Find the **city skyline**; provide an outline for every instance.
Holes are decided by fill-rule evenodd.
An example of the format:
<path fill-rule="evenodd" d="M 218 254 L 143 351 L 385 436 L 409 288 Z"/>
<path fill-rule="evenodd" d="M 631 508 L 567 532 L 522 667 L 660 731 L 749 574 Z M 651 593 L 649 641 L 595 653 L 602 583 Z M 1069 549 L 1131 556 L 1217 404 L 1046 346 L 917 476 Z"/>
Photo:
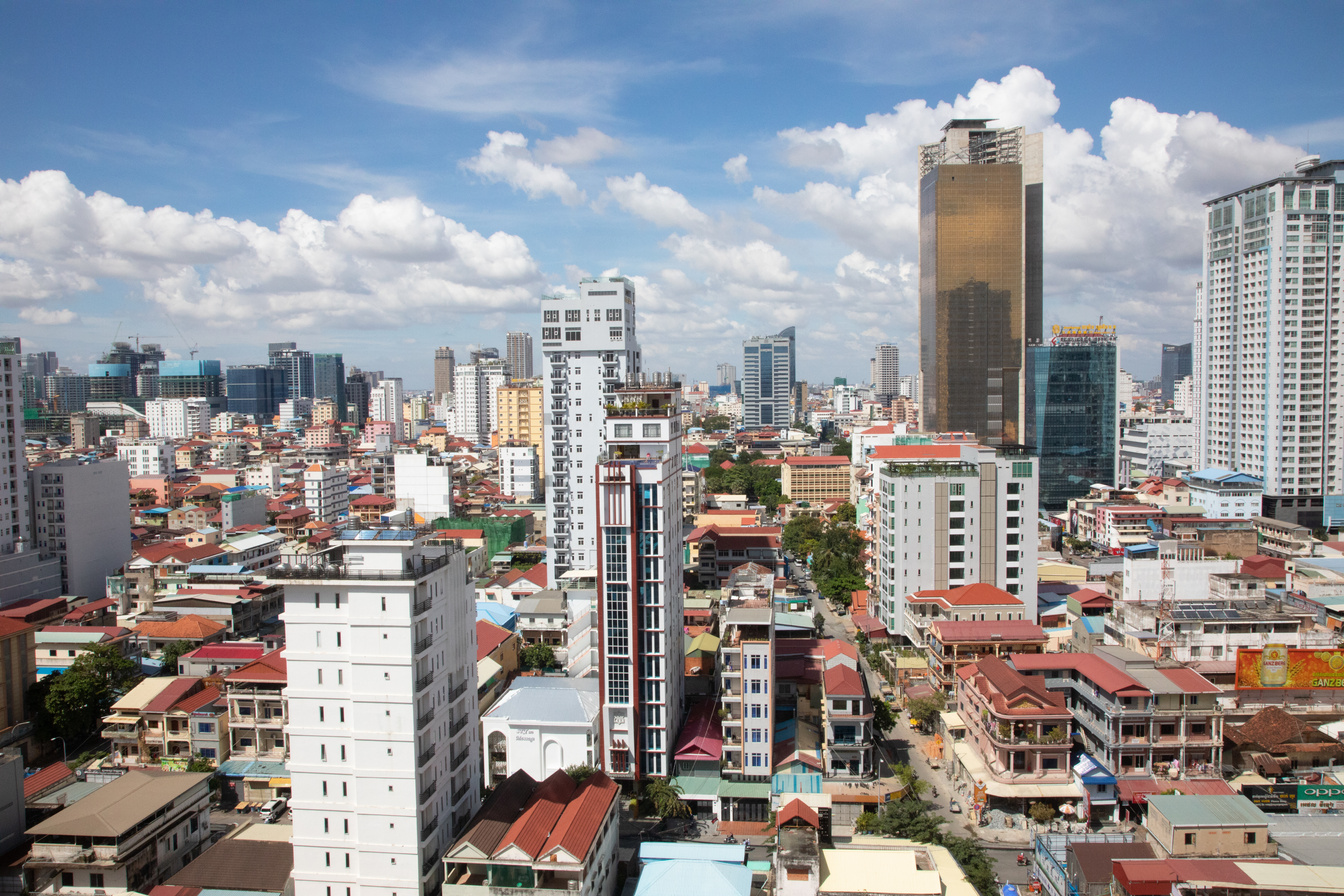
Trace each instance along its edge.
<path fill-rule="evenodd" d="M 1230 190 L 1282 174 L 1306 151 L 1340 156 L 1344 123 L 1318 117 L 1335 89 L 1324 83 L 1305 98 L 1276 73 L 1254 78 L 1239 71 L 1214 87 L 1178 48 L 1247 27 L 1286 37 L 1289 22 L 1258 9 L 1234 23 L 1164 9 L 1165 29 L 1148 29 L 1143 11 L 1057 8 L 1029 27 L 1004 10 L 981 9 L 971 53 L 944 10 L 829 9 L 796 4 L 766 19 L 705 8 L 720 28 L 660 11 L 602 10 L 602 23 L 642 42 L 642 64 L 594 61 L 583 42 L 599 12 L 592 5 L 537 7 L 521 34 L 479 9 L 441 21 L 414 4 L 374 23 L 361 10 L 302 24 L 314 48 L 289 57 L 263 36 L 297 31 L 301 8 L 273 11 L 270 30 L 223 11 L 87 10 L 74 21 L 40 7 L 11 9 L 0 76 L 18 86 L 7 113 L 15 137 L 0 148 L 0 325 L 76 368 L 94 360 L 118 330 L 233 365 L 261 360 L 237 339 L 256 329 L 429 386 L 427 357 L 436 345 L 499 344 L 510 329 L 532 329 L 541 297 L 613 268 L 635 278 L 645 302 L 649 368 L 681 367 L 706 380 L 746 337 L 794 326 L 810 331 L 799 352 L 800 379 L 863 378 L 870 345 L 894 340 L 911 359 L 917 352 L 915 150 L 952 117 L 984 114 L 1046 135 L 1044 314 L 1053 319 L 1107 317 L 1137 378 L 1156 375 L 1162 339 L 1186 342 L 1200 262 L 1201 203 Z M 209 28 L 222 66 L 202 80 L 181 36 Z"/>

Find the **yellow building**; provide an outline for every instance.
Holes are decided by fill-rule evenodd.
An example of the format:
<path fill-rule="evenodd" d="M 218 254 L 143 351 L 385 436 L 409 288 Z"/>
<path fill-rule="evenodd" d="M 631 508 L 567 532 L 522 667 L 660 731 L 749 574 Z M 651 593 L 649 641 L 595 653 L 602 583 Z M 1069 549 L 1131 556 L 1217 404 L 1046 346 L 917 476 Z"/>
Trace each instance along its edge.
<path fill-rule="evenodd" d="M 849 458 L 842 456 L 794 456 L 785 458 L 782 467 L 781 486 L 782 492 L 794 501 L 806 501 L 812 504 L 849 500 L 851 467 Z"/>
<path fill-rule="evenodd" d="M 544 450 L 544 429 L 543 390 L 540 378 L 501 386 L 498 391 L 498 415 L 497 428 L 499 444 L 525 444 L 535 446 L 540 457 Z"/>

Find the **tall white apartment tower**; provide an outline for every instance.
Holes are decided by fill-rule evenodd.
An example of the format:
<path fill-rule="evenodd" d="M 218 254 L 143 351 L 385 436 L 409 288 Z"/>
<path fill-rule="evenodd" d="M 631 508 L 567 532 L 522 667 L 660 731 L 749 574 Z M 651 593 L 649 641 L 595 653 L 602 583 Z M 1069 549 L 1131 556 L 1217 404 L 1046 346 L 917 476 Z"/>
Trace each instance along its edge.
<path fill-rule="evenodd" d="M 1298 162 L 1295 171 L 1208 202 L 1202 285 L 1198 298 L 1194 352 L 1198 466 L 1226 468 L 1264 480 L 1263 514 L 1312 528 L 1321 526 L 1324 495 L 1344 493 L 1344 415 L 1337 414 L 1344 342 L 1340 336 L 1341 256 L 1344 252 L 1344 159 L 1322 163 L 1316 155 Z"/>
<path fill-rule="evenodd" d="M 457 367 L 454 376 L 455 387 L 454 402 L 449 428 L 453 434 L 480 444 L 489 444 L 492 432 L 496 429 L 498 421 L 498 392 L 500 387 L 508 384 L 510 380 L 509 362 L 498 359 L 483 359 L 474 363 Z"/>
<path fill-rule="evenodd" d="M 594 496 L 599 553 L 598 579 L 602 746 L 603 769 L 613 777 L 627 779 L 671 775 L 671 755 L 679 729 L 684 686 L 683 633 L 680 385 L 672 383 L 619 389 L 599 416 L 604 421 L 605 453 L 594 459 L 597 481 Z"/>
<path fill-rule="evenodd" d="M 292 792 L 295 896 L 419 896 L 440 891 L 443 853 L 464 828 L 479 803 L 480 746 L 478 728 L 474 626 L 458 624 L 473 613 L 464 552 L 456 543 L 434 540 L 429 532 L 407 529 L 345 529 L 335 543 L 344 553 L 340 565 L 284 570 L 289 757 Z"/>
<path fill-rule="evenodd" d="M 950 589 L 982 582 L 1010 592 L 1023 602 L 1027 619 L 1037 619 L 1037 520 L 1039 488 L 1037 458 L 1014 452 L 1004 452 L 952 435 L 934 436 L 928 444 L 877 445 L 867 456 L 876 493 L 868 498 L 877 507 L 874 546 L 876 566 L 876 615 L 891 635 L 910 637 L 913 624 L 906 614 L 907 595 L 918 591 Z"/>
<path fill-rule="evenodd" d="M 531 333 L 522 331 L 508 332 L 506 339 L 506 357 L 513 380 L 525 380 L 532 379 L 534 375 L 533 348 L 533 338 Z"/>
<path fill-rule="evenodd" d="M 400 377 L 383 379 L 370 391 L 369 412 L 369 419 L 373 421 L 384 421 L 392 423 L 393 439 L 400 439 L 402 435 L 403 417 L 403 383 Z"/>
<path fill-rule="evenodd" d="M 896 397 L 899 393 L 900 361 L 899 346 L 891 343 L 881 343 L 876 346 L 872 366 L 872 381 L 873 391 L 883 398 L 888 399 Z"/>
<path fill-rule="evenodd" d="M 544 400 L 547 429 L 545 460 L 547 515 L 547 561 L 552 587 L 557 587 L 558 576 L 571 569 L 597 569 L 597 532 L 594 467 L 605 446 L 604 408 L 614 401 L 616 388 L 641 371 L 640 351 L 636 337 L 635 284 L 622 277 L 588 279 L 580 283 L 578 295 L 542 297 L 542 347 L 547 387 Z"/>
<path fill-rule="evenodd" d="M 145 412 L 151 438 L 187 439 L 198 433 L 208 434 L 211 430 L 209 401 L 205 398 L 165 399 L 160 398 L 145 402 Z"/>

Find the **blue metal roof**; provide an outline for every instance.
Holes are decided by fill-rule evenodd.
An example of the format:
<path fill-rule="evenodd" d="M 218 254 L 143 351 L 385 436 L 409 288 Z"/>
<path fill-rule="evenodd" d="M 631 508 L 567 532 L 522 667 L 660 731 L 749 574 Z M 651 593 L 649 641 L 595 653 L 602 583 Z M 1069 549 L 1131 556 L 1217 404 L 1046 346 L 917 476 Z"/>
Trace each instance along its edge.
<path fill-rule="evenodd" d="M 644 862 L 680 859 L 695 859 L 716 862 L 742 863 L 745 858 L 745 850 L 742 844 L 726 844 L 691 842 L 645 842 L 640 845 L 639 858 Z"/>

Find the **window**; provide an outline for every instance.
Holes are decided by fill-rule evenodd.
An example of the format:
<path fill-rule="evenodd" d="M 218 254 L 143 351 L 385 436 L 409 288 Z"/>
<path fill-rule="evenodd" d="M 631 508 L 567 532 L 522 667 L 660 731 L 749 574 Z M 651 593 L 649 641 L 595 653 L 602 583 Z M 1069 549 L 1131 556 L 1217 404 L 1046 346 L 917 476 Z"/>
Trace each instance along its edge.
<path fill-rule="evenodd" d="M 949 501 L 948 511 L 952 513 L 963 513 L 965 510 L 965 500 L 958 500 L 956 501 Z"/>
<path fill-rule="evenodd" d="M 543 319 L 545 323 L 559 323 L 559 310 L 545 310 Z"/>
<path fill-rule="evenodd" d="M 1032 461 L 1016 461 L 1012 463 L 1012 474 L 1013 478 L 1031 478 L 1032 474 Z"/>
<path fill-rule="evenodd" d="M 609 339 L 613 341 L 619 341 L 623 336 L 623 330 L 619 327 L 611 327 L 609 330 Z"/>
<path fill-rule="evenodd" d="M 74 876 L 72 872 L 61 872 L 61 880 L 63 886 L 74 886 Z"/>
<path fill-rule="evenodd" d="M 642 430 L 644 438 L 658 438 L 661 434 L 661 428 L 659 423 L 645 423 Z"/>
<path fill-rule="evenodd" d="M 617 438 L 631 438 L 633 433 L 633 425 L 628 423 L 624 424 L 615 424 L 614 429 L 614 436 Z"/>
<path fill-rule="evenodd" d="M 559 327 L 543 327 L 542 335 L 543 341 L 559 341 L 561 337 L 561 331 Z"/>
<path fill-rule="evenodd" d="M 91 872 L 89 877 L 90 888 L 104 888 L 104 874 Z"/>
<path fill-rule="evenodd" d="M 581 311 L 576 309 L 565 311 L 565 323 L 575 323 L 580 322 L 582 318 Z"/>
<path fill-rule="evenodd" d="M 622 309 L 618 308 L 611 308 L 606 310 L 606 321 L 622 321 Z"/>
<path fill-rule="evenodd" d="M 215 727 L 215 723 L 211 722 L 199 722 L 197 727 L 198 733 L 205 734 L 209 734 L 214 733 Z"/>
<path fill-rule="evenodd" d="M 1256 832 L 1244 832 L 1244 843 L 1248 845 L 1252 845 L 1256 844 Z"/>
<path fill-rule="evenodd" d="M 565 328 L 565 341 L 579 341 L 581 338 L 581 328 Z"/>
<path fill-rule="evenodd" d="M 1184 833 L 1184 845 L 1189 846 L 1194 846 L 1196 843 L 1196 834 L 1192 832 Z"/>

